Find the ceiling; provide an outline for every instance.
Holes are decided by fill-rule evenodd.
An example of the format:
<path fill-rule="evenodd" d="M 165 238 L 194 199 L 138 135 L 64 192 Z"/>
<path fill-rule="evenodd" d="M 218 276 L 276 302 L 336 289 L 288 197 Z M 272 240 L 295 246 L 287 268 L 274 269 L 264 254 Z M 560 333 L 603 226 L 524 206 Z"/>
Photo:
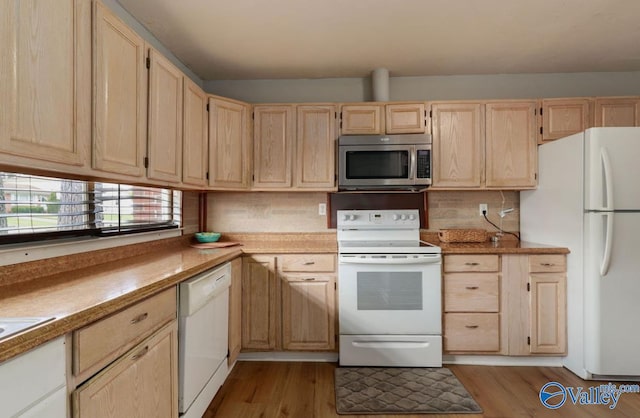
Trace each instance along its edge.
<path fill-rule="evenodd" d="M 365 77 L 375 68 L 387 68 L 391 76 L 414 76 L 479 74 L 640 71 L 640 0 L 279 0 L 118 0 L 120 4 L 149 30 L 188 67 L 204 80 L 245 79 L 273 79 Z"/>

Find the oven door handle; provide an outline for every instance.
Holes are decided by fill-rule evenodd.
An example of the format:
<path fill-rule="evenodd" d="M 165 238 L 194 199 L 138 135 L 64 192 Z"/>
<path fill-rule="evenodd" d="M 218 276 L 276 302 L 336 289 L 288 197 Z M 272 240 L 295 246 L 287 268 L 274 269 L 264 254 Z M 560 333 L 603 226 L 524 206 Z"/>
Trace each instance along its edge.
<path fill-rule="evenodd" d="M 366 264 L 387 265 L 391 265 L 395 264 L 399 265 L 432 264 L 436 264 L 441 263 L 441 256 L 413 258 L 406 257 L 408 258 L 374 257 L 360 257 L 340 256 L 340 264 Z"/>

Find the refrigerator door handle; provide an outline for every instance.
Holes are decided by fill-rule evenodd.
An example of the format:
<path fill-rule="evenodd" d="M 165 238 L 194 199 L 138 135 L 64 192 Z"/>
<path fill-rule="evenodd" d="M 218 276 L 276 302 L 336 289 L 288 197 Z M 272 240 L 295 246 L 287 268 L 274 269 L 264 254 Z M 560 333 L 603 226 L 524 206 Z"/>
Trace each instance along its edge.
<path fill-rule="evenodd" d="M 604 252 L 602 260 L 600 267 L 600 274 L 602 278 L 607 275 L 609 270 L 611 259 L 613 236 L 613 221 L 614 215 L 611 211 L 610 213 L 604 213 L 603 216 L 606 216 L 607 220 L 605 225 L 606 229 L 605 234 L 605 243 Z"/>
<path fill-rule="evenodd" d="M 614 210 L 613 189 L 613 180 L 612 175 L 611 164 L 609 154 L 606 148 L 602 147 L 601 150 L 601 157 L 603 169 L 604 184 L 606 188 L 606 203 L 602 210 Z"/>

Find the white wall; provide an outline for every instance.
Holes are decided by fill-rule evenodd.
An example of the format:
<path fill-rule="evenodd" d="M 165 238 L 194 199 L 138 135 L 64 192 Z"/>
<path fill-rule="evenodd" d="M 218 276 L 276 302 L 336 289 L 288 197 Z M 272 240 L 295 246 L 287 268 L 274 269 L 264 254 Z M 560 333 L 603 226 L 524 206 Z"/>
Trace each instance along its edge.
<path fill-rule="evenodd" d="M 166 57 L 184 73 L 197 84 L 203 88 L 203 80 L 186 66 L 150 32 L 130 14 L 115 0 L 102 0 L 102 2 L 122 20 L 144 39 L 148 43 L 160 52 Z"/>
<path fill-rule="evenodd" d="M 544 98 L 588 96 L 619 96 L 640 95 L 640 71 L 633 72 L 523 74 L 473 75 L 406 77 L 390 77 L 390 101 L 415 100 L 460 100 Z M 370 101 L 372 96 L 370 77 L 360 78 L 310 79 L 294 80 L 209 80 L 204 82 L 204 88 L 207 92 L 253 103 L 276 102 L 304 102 L 327 101 L 331 102 Z"/>

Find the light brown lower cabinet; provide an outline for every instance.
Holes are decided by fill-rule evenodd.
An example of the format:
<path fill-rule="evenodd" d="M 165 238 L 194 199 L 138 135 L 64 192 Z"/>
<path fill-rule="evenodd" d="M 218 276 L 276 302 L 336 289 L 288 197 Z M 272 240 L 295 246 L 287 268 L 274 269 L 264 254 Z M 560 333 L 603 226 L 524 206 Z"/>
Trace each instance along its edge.
<path fill-rule="evenodd" d="M 506 319 L 502 329 L 505 334 L 505 352 L 510 355 L 566 354 L 566 256 L 562 254 L 550 254 L 546 255 L 502 255 L 502 277 L 501 300 L 503 307 L 503 318 Z"/>
<path fill-rule="evenodd" d="M 276 257 L 267 255 L 243 257 L 242 274 L 242 350 L 276 350 L 276 339 L 278 328 L 279 317 L 276 307 L 277 295 L 279 288 L 276 278 L 275 268 Z"/>
<path fill-rule="evenodd" d="M 471 255 L 444 255 L 444 294 L 443 335 L 445 354 L 494 354 L 516 356 L 543 355 L 561 355 L 566 353 L 566 256 L 562 254 L 537 254 Z"/>
<path fill-rule="evenodd" d="M 282 350 L 303 351 L 330 351 L 335 349 L 336 331 L 336 263 L 334 254 L 288 254 L 284 255 L 256 255 L 243 257 L 242 299 L 242 351 L 278 351 Z"/>
<path fill-rule="evenodd" d="M 496 255 L 447 255 L 444 259 L 444 331 L 443 336 L 444 348 L 445 352 L 476 353 L 497 353 L 501 350 L 500 335 L 500 328 L 499 279 L 500 257 Z"/>
<path fill-rule="evenodd" d="M 444 333 L 445 337 L 445 350 L 452 352 L 496 352 L 500 350 L 499 329 L 499 314 L 481 313 L 446 313 Z"/>
<path fill-rule="evenodd" d="M 282 344 L 284 350 L 333 350 L 335 346 L 335 276 L 331 275 L 318 274 L 290 275 L 282 275 Z"/>
<path fill-rule="evenodd" d="M 229 353 L 228 360 L 228 365 L 232 365 L 236 360 L 241 349 L 241 343 L 242 335 L 241 331 L 242 305 L 242 259 L 239 257 L 231 261 L 231 285 L 229 295 L 229 317 L 228 340 L 228 349 Z"/>
<path fill-rule="evenodd" d="M 69 382 L 75 389 L 71 395 L 73 418 L 178 417 L 178 362 L 177 299 L 176 286 L 166 290 L 73 332 L 71 339 L 73 366 Z"/>
<path fill-rule="evenodd" d="M 112 364 L 82 385 L 73 394 L 73 416 L 77 418 L 164 417 L 169 418 L 178 417 L 177 374 L 177 321 L 174 320 L 125 354 Z"/>

